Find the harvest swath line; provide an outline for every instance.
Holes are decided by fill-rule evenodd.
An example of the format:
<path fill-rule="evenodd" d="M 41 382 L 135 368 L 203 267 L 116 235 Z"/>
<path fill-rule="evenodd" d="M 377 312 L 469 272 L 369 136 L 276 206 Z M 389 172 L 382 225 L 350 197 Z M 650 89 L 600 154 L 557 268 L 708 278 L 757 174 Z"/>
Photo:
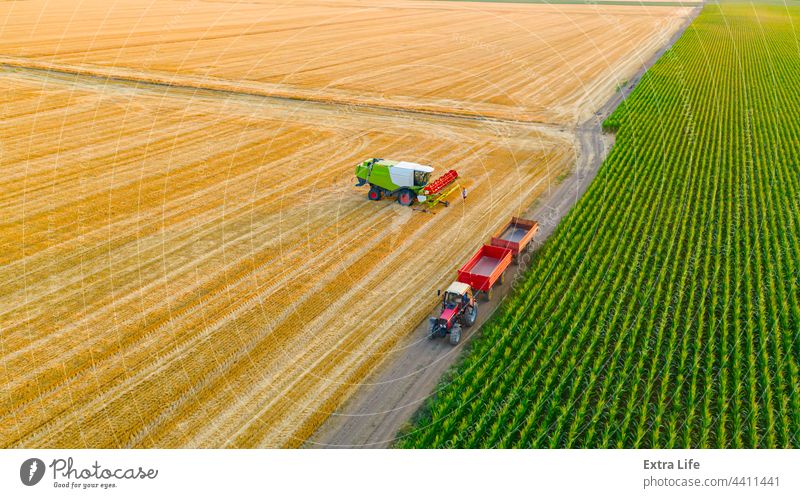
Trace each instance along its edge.
<path fill-rule="evenodd" d="M 133 84 L 138 88 L 149 86 L 180 90 L 185 90 L 229 96 L 255 97 L 278 101 L 314 103 L 332 106 L 343 106 L 354 109 L 389 111 L 399 114 L 465 119 L 488 123 L 503 124 L 537 124 L 545 126 L 552 126 L 547 121 L 498 118 L 465 112 L 451 112 L 416 109 L 385 104 L 368 104 L 326 97 L 306 97 L 294 94 L 283 95 L 265 90 L 241 88 L 241 83 L 221 80 L 211 83 L 200 80 L 194 82 L 191 78 L 169 77 L 172 81 L 164 81 L 165 75 L 152 75 L 140 72 L 130 76 L 114 75 L 115 71 L 102 68 L 71 67 L 53 64 L 34 64 L 29 60 L 11 60 L 0 56 L 0 70 L 12 70 L 34 74 L 51 75 L 62 77 L 77 77 L 95 80 L 99 83 L 110 83 Z"/>
<path fill-rule="evenodd" d="M 710 4 L 672 49 L 644 77 L 632 96 L 605 123 L 618 131 L 616 144 L 596 180 L 552 240 L 543 248 L 522 286 L 475 343 L 471 352 L 401 441 L 402 446 L 632 447 L 797 447 L 800 434 L 800 376 L 798 371 L 800 312 L 796 295 L 800 285 L 798 178 L 800 67 L 791 41 L 800 11 L 782 6 Z M 502 403 L 511 396 L 518 403 Z"/>

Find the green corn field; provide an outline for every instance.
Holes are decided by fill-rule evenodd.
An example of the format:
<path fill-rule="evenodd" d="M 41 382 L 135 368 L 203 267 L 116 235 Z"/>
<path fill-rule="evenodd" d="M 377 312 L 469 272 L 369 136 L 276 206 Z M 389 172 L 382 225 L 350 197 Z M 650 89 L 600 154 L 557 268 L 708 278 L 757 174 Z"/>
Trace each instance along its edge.
<path fill-rule="evenodd" d="M 615 145 L 589 189 L 548 242 L 534 255 L 531 266 L 501 310 L 484 327 L 468 353 L 398 440 L 399 447 L 659 447 L 800 447 L 800 252 L 800 6 L 710 3 L 674 46 L 645 74 L 634 92 L 604 124 L 617 135 Z"/>

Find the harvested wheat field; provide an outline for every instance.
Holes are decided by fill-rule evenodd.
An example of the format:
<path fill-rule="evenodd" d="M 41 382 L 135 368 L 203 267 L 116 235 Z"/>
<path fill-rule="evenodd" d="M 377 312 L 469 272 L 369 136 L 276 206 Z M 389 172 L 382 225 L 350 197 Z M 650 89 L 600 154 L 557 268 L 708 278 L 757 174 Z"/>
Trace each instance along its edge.
<path fill-rule="evenodd" d="M 144 8 L 135 0 L 88 0 L 73 4 L 36 0 L 0 4 L 1 22 L 0 61 L 15 65 L 64 68 L 76 71 L 317 100 L 367 104 L 575 125 L 608 99 L 615 87 L 648 58 L 677 28 L 690 11 L 687 7 L 609 6 L 438 2 L 356 1 L 159 1 Z"/>
<path fill-rule="evenodd" d="M 522 207 L 567 167 L 572 150 L 568 136 L 546 134 L 529 125 L 495 127 L 473 120 L 413 116 L 407 119 L 373 110 L 347 111 L 323 105 L 146 88 L 6 72 L 1 75 L 2 90 L 8 97 L 0 125 L 5 142 L 0 216 L 3 391 L 0 441 L 5 446 L 269 446 L 297 444 L 399 338 L 424 317 L 454 268 L 501 220 Z M 470 197 L 434 215 L 415 211 L 391 202 L 369 203 L 364 190 L 353 187 L 352 169 L 362 158 L 373 154 L 426 160 L 441 169 L 455 165 L 469 181 Z"/>
<path fill-rule="evenodd" d="M 0 181 L 0 386 L 0 445 L 6 447 L 225 447 L 298 446 L 433 307 L 437 293 L 462 261 L 511 215 L 523 210 L 568 171 L 575 158 L 573 131 L 563 128 L 591 109 L 677 22 L 685 9 L 668 8 L 470 4 L 442 2 L 365 3 L 355 2 L 157 2 L 145 8 L 130 0 L 68 4 L 37 1 L 0 3 L 0 166 L 5 174 Z M 365 190 L 353 187 L 354 165 L 372 156 L 431 164 L 439 173 L 454 167 L 461 173 L 470 196 L 431 215 L 389 202 L 368 202 Z"/>

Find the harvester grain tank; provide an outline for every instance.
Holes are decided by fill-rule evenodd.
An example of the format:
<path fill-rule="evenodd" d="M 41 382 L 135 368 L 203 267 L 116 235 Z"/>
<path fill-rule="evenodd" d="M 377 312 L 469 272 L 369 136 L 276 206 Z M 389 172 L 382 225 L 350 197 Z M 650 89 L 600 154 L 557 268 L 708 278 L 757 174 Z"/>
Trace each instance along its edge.
<path fill-rule="evenodd" d="M 448 204 L 446 198 L 459 187 L 457 180 L 459 176 L 455 170 L 450 170 L 432 182 L 430 180 L 433 167 L 405 161 L 396 161 L 374 158 L 366 161 L 356 166 L 355 174 L 357 181 L 356 186 L 369 185 L 370 189 L 367 195 L 370 200 L 377 201 L 384 197 L 395 196 L 399 204 L 410 207 L 415 201 L 425 203 L 431 207 L 439 203 Z"/>

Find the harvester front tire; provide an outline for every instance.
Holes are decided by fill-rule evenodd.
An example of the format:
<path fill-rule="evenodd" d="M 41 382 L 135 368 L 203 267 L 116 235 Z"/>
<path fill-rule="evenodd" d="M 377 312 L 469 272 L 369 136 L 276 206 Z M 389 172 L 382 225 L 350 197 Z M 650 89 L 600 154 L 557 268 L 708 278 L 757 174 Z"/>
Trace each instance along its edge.
<path fill-rule="evenodd" d="M 368 193 L 368 199 L 373 201 L 377 201 L 381 200 L 382 196 L 382 193 L 380 189 L 373 187 L 371 187 Z"/>
<path fill-rule="evenodd" d="M 460 341 L 462 328 L 458 325 L 454 325 L 451 330 L 449 340 L 450 344 L 454 346 L 458 344 Z"/>
<path fill-rule="evenodd" d="M 398 203 L 404 206 L 412 206 L 414 199 L 414 195 L 411 191 L 407 189 L 403 189 L 398 193 L 397 198 Z"/>

